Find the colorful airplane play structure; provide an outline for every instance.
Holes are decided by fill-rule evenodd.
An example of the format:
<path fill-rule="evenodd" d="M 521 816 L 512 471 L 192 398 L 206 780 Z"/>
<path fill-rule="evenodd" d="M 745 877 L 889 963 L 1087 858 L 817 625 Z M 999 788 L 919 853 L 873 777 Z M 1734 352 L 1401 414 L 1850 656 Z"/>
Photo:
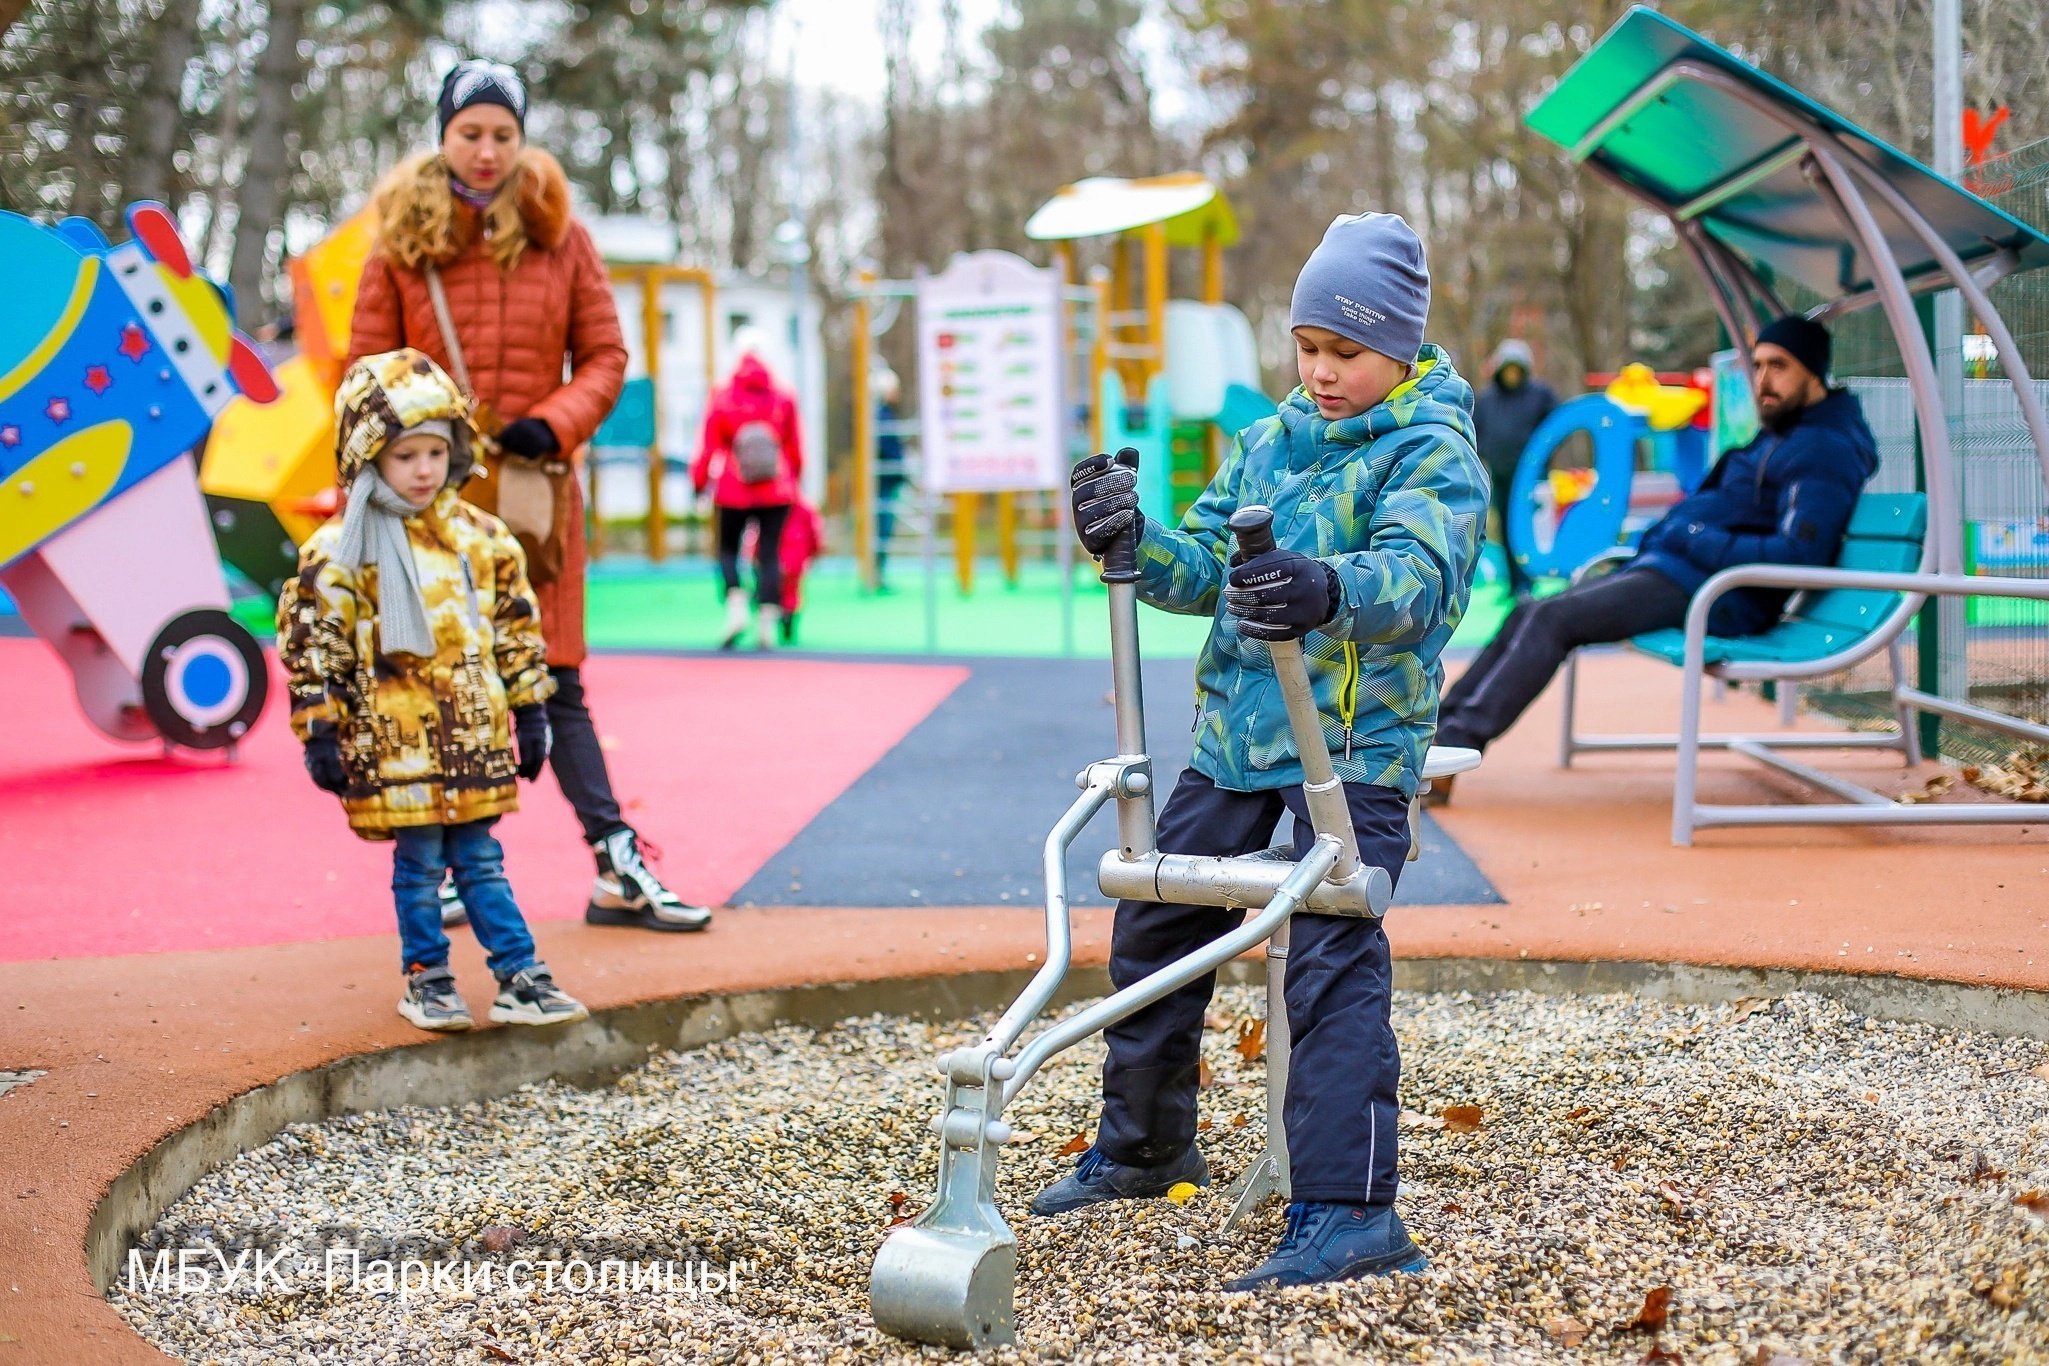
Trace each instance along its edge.
<path fill-rule="evenodd" d="M 11 306 L 0 315 L 0 581 L 29 626 L 65 659 L 87 718 L 112 737 L 202 749 L 231 747 L 255 721 L 268 691 L 267 665 L 255 639 L 228 615 L 229 595 L 190 453 L 237 394 L 263 404 L 276 396 L 275 380 L 248 340 L 234 332 L 223 291 L 195 269 L 169 213 L 144 202 L 127 211 L 132 240 L 116 247 L 89 221 L 70 218 L 52 228 L 0 211 L 0 261 L 5 261 Z"/>

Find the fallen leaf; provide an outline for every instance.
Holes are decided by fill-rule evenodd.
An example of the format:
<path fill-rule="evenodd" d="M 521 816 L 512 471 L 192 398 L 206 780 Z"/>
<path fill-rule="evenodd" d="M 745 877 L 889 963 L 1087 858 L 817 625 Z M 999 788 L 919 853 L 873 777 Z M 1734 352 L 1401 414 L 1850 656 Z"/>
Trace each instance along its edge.
<path fill-rule="evenodd" d="M 1966 782 L 1985 791 L 2019 801 L 2034 802 L 2049 802 L 2049 748 L 2031 747 L 2014 751 L 1995 764 L 1964 768 L 1962 775 Z"/>
<path fill-rule="evenodd" d="M 1684 1363 L 1684 1356 L 1675 1350 L 1669 1350 L 1661 1346 L 1654 1346 L 1640 1359 L 1639 1366 L 1656 1366 L 1660 1363 Z"/>
<path fill-rule="evenodd" d="M 1671 1182 L 1662 1182 L 1657 1188 L 1658 1194 L 1671 1208 L 1672 1213 L 1677 1217 L 1683 1219 L 1692 1217 L 1695 1211 L 1691 1196 Z"/>
<path fill-rule="evenodd" d="M 893 1191 L 886 1199 L 893 1213 L 900 1212 L 902 1208 L 909 1201 L 909 1196 L 904 1191 Z"/>
<path fill-rule="evenodd" d="M 1194 1184 L 1189 1182 L 1179 1182 L 1171 1186 L 1165 1194 L 1170 1203 L 1177 1205 L 1183 1205 L 1196 1196 L 1199 1188 Z"/>
<path fill-rule="evenodd" d="M 1590 1107 L 1584 1106 L 1576 1106 L 1564 1115 L 1565 1120 L 1576 1120 L 1590 1113 Z"/>
<path fill-rule="evenodd" d="M 1753 1014 L 1771 1007 L 1774 1003 L 1773 998 L 1745 997 L 1734 1001 L 1730 1023 L 1740 1023 Z"/>
<path fill-rule="evenodd" d="M 484 1250 L 493 1255 L 503 1254 L 521 1241 L 524 1236 L 523 1231 L 515 1227 L 504 1225 L 491 1225 L 483 1229 L 478 1238 Z"/>
<path fill-rule="evenodd" d="M 1944 773 L 1928 778 L 1921 788 L 1900 793 L 1895 800 L 1905 804 L 1919 804 L 1933 801 L 1951 791 L 1955 784 L 1955 775 Z"/>
<path fill-rule="evenodd" d="M 1231 1016 L 1215 1011 L 1210 1011 L 1205 1014 L 1204 1021 L 1206 1028 L 1218 1031 L 1222 1031 L 1238 1027 L 1236 1022 Z"/>
<path fill-rule="evenodd" d="M 1204 1118 L 1199 1121 L 1197 1127 L 1199 1132 L 1209 1131 L 1213 1126 L 1213 1122 L 1208 1118 Z"/>
<path fill-rule="evenodd" d="M 2013 1203 L 2037 1219 L 2049 1221 L 2049 1194 L 2041 1190 L 2029 1190 L 2014 1198 Z"/>
<path fill-rule="evenodd" d="M 1974 1183 L 2004 1178 L 2007 1172 L 1992 1168 L 1983 1151 L 1974 1151 L 1972 1167 L 1966 1179 Z"/>
<path fill-rule="evenodd" d="M 1400 1128 L 1443 1130 L 1446 1126 L 1446 1121 L 1442 1118 L 1430 1116 L 1413 1110 L 1402 1110 L 1399 1115 L 1398 1122 Z"/>
<path fill-rule="evenodd" d="M 1233 1128 L 1244 1128 L 1249 1122 L 1248 1116 L 1241 1112 L 1233 1115 L 1231 1122 Z"/>
<path fill-rule="evenodd" d="M 495 1339 L 488 1337 L 479 1337 L 477 1345 L 484 1353 L 496 1361 L 517 1362 L 521 1360 L 511 1349 Z"/>
<path fill-rule="evenodd" d="M 2016 1270 L 2009 1268 L 2003 1272 L 1997 1281 L 1982 1277 L 1972 1285 L 1972 1291 L 2000 1308 L 2011 1310 L 2020 1304 L 2021 1298 Z"/>
<path fill-rule="evenodd" d="M 2049 1062 L 2031 1070 L 2030 1074 L 2045 1081 L 2049 1081 Z"/>
<path fill-rule="evenodd" d="M 1587 1325 L 1573 1318 L 1562 1316 L 1554 1316 L 1547 1320 L 1544 1326 L 1547 1333 L 1567 1348 L 1576 1347 L 1583 1341 L 1589 1330 Z"/>
<path fill-rule="evenodd" d="M 1264 1020 L 1249 1018 L 1240 1022 L 1235 1050 L 1241 1058 L 1248 1062 L 1258 1061 L 1264 1055 L 1267 1026 Z"/>
<path fill-rule="evenodd" d="M 1635 1318 L 1625 1325 L 1624 1329 L 1643 1329 L 1654 1333 L 1662 1331 L 1668 1318 L 1672 1291 L 1670 1286 L 1658 1286 L 1647 1292 L 1642 1305 Z"/>
<path fill-rule="evenodd" d="M 1484 1122 L 1484 1113 L 1480 1106 L 1472 1105 L 1455 1105 L 1446 1107 L 1442 1113 L 1442 1117 L 1446 1131 L 1456 1133 L 1473 1131 L 1482 1127 Z"/>
<path fill-rule="evenodd" d="M 1199 1060 L 1198 1067 L 1198 1089 L 1207 1089 L 1212 1085 L 1214 1078 L 1214 1073 L 1212 1068 L 1206 1060 Z"/>
<path fill-rule="evenodd" d="M 1441 1213 L 1447 1216 L 1452 1216 L 1464 1213 L 1464 1207 L 1454 1202 L 1446 1202 L 1441 1208 Z"/>
<path fill-rule="evenodd" d="M 1090 1147 L 1090 1143 L 1086 1135 L 1077 1134 L 1064 1145 L 1059 1151 L 1060 1156 L 1072 1156 L 1084 1152 Z"/>

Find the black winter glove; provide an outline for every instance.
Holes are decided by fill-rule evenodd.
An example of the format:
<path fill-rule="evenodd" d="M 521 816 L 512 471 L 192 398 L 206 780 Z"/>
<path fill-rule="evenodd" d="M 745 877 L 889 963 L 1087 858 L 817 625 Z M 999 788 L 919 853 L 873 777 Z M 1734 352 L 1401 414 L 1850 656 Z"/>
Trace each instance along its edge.
<path fill-rule="evenodd" d="M 345 794 L 348 784 L 338 740 L 333 733 L 317 733 L 305 742 L 303 759 L 306 769 L 313 783 L 322 790 L 338 796 Z"/>
<path fill-rule="evenodd" d="M 530 703 L 515 708 L 513 714 L 515 736 L 517 748 L 517 773 L 520 778 L 531 782 L 538 778 L 546 762 L 551 746 L 552 734 L 545 707 L 539 703 Z"/>
<path fill-rule="evenodd" d="M 1273 549 L 1230 568 L 1225 593 L 1227 611 L 1240 620 L 1240 635 L 1268 642 L 1299 639 L 1333 617 L 1340 597 L 1334 574 L 1325 564 L 1292 550 Z"/>
<path fill-rule="evenodd" d="M 1089 553 L 1100 558 L 1127 529 L 1137 525 L 1139 501 L 1136 486 L 1136 472 L 1115 463 L 1109 454 L 1095 454 L 1076 463 L 1071 474 L 1071 501 L 1077 537 Z"/>
<path fill-rule="evenodd" d="M 539 460 L 556 455 L 560 450 L 560 444 L 548 423 L 541 418 L 521 418 L 505 426 L 498 435 L 498 444 L 507 453 L 529 459 Z"/>

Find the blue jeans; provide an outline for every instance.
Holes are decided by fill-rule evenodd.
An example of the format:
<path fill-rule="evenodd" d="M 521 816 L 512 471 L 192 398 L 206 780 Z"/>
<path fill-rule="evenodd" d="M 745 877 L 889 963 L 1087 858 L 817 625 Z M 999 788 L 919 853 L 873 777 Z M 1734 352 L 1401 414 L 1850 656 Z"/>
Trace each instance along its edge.
<path fill-rule="evenodd" d="M 1396 1198 L 1399 1057 L 1390 1018 L 1392 967 L 1388 941 L 1378 920 L 1301 913 L 1293 918 L 1284 996 L 1293 1043 L 1284 1108 L 1294 1200 L 1390 1204 Z M 1210 973 L 1105 1029 L 1104 1100 L 1095 1147 L 1115 1162 L 1152 1167 L 1176 1157 L 1197 1139 L 1198 1050 L 1216 975 Z M 1299 858 L 1314 840 L 1301 787 L 1246 793 L 1223 790 L 1192 768 L 1184 771 L 1158 819 L 1157 843 L 1162 852 L 1234 856 L 1265 849 L 1284 810 L 1296 816 L 1294 851 Z M 1126 987 L 1242 923 L 1245 911 L 1123 900 L 1114 916 L 1109 974 L 1115 987 Z M 1399 879 L 1408 850 L 1408 803 L 1395 788 L 1348 782 L 1344 788 L 1363 862 Z"/>
<path fill-rule="evenodd" d="M 461 824 L 400 827 L 396 832 L 392 886 L 401 941 L 402 971 L 446 963 L 451 945 L 443 930 L 438 890 L 445 872 L 451 872 L 478 941 L 487 951 L 490 970 L 501 981 L 536 963 L 536 948 L 504 874 L 502 848 L 491 833 L 496 817 Z"/>

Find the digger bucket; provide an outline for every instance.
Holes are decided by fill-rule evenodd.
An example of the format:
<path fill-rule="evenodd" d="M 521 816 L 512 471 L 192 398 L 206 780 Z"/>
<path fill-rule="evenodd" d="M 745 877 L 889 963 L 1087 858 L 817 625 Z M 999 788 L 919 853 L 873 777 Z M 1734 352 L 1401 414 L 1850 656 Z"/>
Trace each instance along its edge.
<path fill-rule="evenodd" d="M 885 1241 L 872 1270 L 870 1290 L 871 1313 L 877 1326 L 894 1337 L 979 1351 L 1015 1341 L 1014 1295 L 1017 1261 L 1015 1238 L 1005 1226 L 1000 1232 L 971 1232 L 910 1226 L 898 1229 Z"/>

